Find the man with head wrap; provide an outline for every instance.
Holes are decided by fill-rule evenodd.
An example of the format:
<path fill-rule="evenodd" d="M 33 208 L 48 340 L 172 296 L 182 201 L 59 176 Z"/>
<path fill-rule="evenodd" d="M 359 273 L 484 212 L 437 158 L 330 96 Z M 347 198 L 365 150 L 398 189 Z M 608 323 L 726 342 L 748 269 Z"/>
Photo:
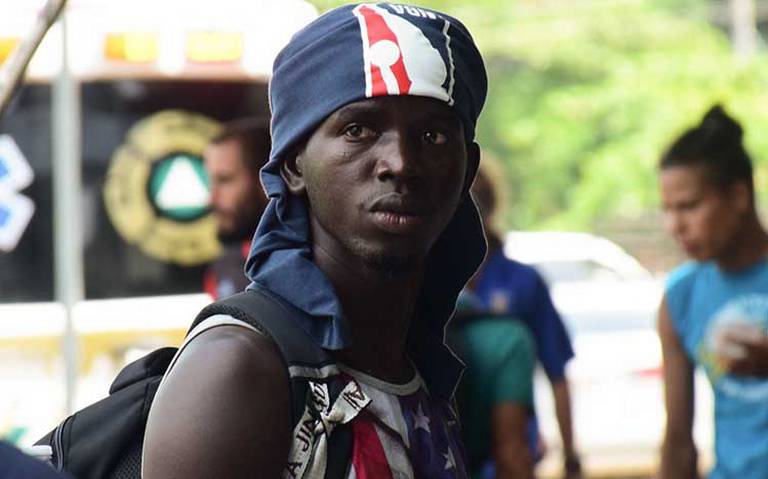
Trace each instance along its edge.
<path fill-rule="evenodd" d="M 204 330 L 183 346 L 152 407 L 144 445 L 144 478 L 247 477 L 468 477 L 451 402 L 461 366 L 444 343 L 444 329 L 460 290 L 483 259 L 485 247 L 481 224 L 468 192 L 479 162 L 479 148 L 474 142 L 475 125 L 485 99 L 487 83 L 483 62 L 467 30 L 459 21 L 444 14 L 409 6 L 382 3 L 345 6 L 327 13 L 296 34 L 276 59 L 270 86 L 273 149 L 261 177 L 271 200 L 256 231 L 246 268 L 253 290 L 265 292 L 304 313 L 291 317 L 334 361 L 322 367 L 288 367 L 271 339 L 220 314 L 208 319 L 218 325 Z M 313 427 L 302 429 L 303 419 L 291 432 L 291 383 L 301 374 L 314 378 L 303 418 Z M 320 391 L 343 389 L 332 405 Z"/>

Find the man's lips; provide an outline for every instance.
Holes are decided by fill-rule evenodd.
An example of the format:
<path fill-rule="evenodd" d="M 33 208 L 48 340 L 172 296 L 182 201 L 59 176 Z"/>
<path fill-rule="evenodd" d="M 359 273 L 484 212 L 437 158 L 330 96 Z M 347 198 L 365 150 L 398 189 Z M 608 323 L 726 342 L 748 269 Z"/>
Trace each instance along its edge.
<path fill-rule="evenodd" d="M 398 194 L 387 194 L 374 201 L 369 210 L 372 213 L 374 222 L 381 228 L 389 232 L 402 234 L 411 232 L 425 223 L 426 209 L 417 202 L 411 199 Z"/>
<path fill-rule="evenodd" d="M 698 243 L 694 241 L 684 240 L 678 240 L 680 246 L 685 252 L 687 254 L 692 256 L 697 254 L 700 247 Z"/>
<path fill-rule="evenodd" d="M 412 215 L 380 211 L 373 213 L 374 222 L 383 228 L 391 232 L 398 233 L 404 233 L 409 231 L 413 228 L 420 226 L 424 223 L 424 217 Z"/>
<path fill-rule="evenodd" d="M 369 209 L 370 212 L 375 213 L 383 212 L 410 216 L 426 216 L 427 212 L 422 203 L 411 196 L 405 196 L 395 193 L 389 193 L 377 198 L 372 204 Z"/>

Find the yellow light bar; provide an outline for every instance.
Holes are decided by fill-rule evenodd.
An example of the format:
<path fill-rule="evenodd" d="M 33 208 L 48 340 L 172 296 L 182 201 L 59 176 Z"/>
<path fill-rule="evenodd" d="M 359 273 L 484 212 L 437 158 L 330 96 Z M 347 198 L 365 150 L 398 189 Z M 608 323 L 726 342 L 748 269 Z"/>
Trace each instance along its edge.
<path fill-rule="evenodd" d="M 16 37 L 6 37 L 0 36 L 0 64 L 2 64 L 10 55 L 20 42 L 20 38 Z"/>
<path fill-rule="evenodd" d="M 129 62 L 136 63 L 146 63 L 155 61 L 158 57 L 159 47 L 159 37 L 157 33 L 141 32 L 132 32 L 130 33 L 110 33 L 106 35 L 104 46 L 104 55 L 108 60 Z"/>
<path fill-rule="evenodd" d="M 240 60 L 243 54 L 243 36 L 239 33 L 202 31 L 198 32 L 188 32 L 186 39 L 186 56 L 188 60 L 199 63 L 220 62 L 232 62 Z"/>

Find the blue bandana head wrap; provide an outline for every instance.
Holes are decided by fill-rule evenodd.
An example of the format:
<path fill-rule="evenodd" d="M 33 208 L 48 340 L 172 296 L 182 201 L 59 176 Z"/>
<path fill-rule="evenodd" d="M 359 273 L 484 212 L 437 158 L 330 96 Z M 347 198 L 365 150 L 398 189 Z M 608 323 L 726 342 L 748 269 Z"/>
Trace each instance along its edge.
<path fill-rule="evenodd" d="M 290 194 L 280 175 L 280 163 L 286 154 L 308 137 L 329 115 L 344 105 L 376 96 L 410 95 L 434 98 L 452 107 L 462 121 L 468 144 L 474 141 L 475 126 L 486 96 L 487 80 L 483 61 L 467 29 L 457 20 L 445 14 L 406 5 L 378 3 L 344 6 L 326 13 L 297 33 L 276 58 L 269 90 L 272 115 L 272 148 L 269 161 L 261 171 L 261 178 L 270 200 L 255 234 L 245 271 L 253 283 L 250 287 L 266 288 L 307 313 L 300 324 L 324 349 L 337 350 L 348 346 L 352 340 L 340 305 L 327 278 L 312 260 L 308 213 L 303 199 Z M 462 367 L 444 344 L 444 328 L 453 311 L 458 293 L 482 261 L 485 251 L 483 231 L 475 206 L 467 192 L 448 226 L 431 250 L 427 261 L 424 281 L 409 335 L 409 354 L 433 393 L 445 397 L 451 396 Z"/>

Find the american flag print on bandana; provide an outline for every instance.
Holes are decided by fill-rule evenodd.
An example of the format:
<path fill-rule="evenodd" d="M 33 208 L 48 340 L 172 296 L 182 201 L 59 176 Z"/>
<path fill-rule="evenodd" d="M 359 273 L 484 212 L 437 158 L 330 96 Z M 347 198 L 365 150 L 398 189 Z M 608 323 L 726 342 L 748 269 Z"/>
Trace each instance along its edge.
<path fill-rule="evenodd" d="M 452 93 L 454 82 L 454 66 L 450 47 L 449 22 L 433 12 L 414 7 L 389 4 L 363 4 L 357 6 L 353 11 L 359 22 L 362 43 L 366 85 L 366 97 L 390 95 L 417 95 L 433 97 L 453 105 Z M 442 23 L 439 31 L 443 34 L 430 39 L 427 33 L 407 19 L 411 17 Z"/>
<path fill-rule="evenodd" d="M 436 401 L 429 396 L 418 373 L 408 384 L 397 385 L 383 382 L 359 372 L 343 368 L 346 374 L 353 377 L 371 402 L 351 422 L 353 440 L 351 466 L 347 479 L 461 479 L 468 478 L 456 415 L 449 405 Z"/>

